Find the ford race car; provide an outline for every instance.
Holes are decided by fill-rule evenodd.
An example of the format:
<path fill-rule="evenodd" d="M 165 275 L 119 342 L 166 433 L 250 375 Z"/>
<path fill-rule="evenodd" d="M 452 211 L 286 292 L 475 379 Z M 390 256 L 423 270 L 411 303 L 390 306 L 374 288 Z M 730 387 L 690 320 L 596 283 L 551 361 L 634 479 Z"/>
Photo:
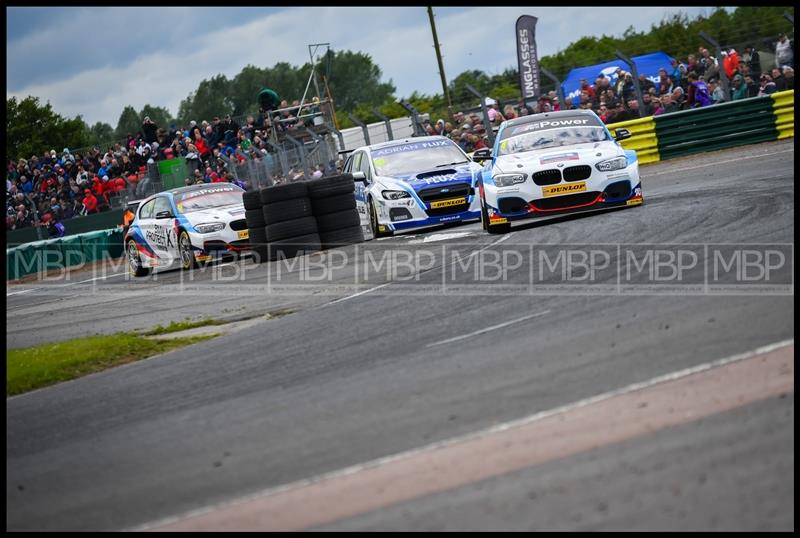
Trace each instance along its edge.
<path fill-rule="evenodd" d="M 567 110 L 526 116 L 504 122 L 500 125 L 493 149 L 476 151 L 473 158 L 486 161 L 478 187 L 480 195 L 482 225 L 490 233 L 507 233 L 510 229 L 510 223 L 515 220 L 563 213 L 642 204 L 643 200 L 636 151 L 623 149 L 618 141 L 631 136 L 626 129 L 617 129 L 615 139 L 597 115 L 589 110 Z"/>
<path fill-rule="evenodd" d="M 189 186 L 158 193 L 141 201 L 133 221 L 124 238 L 127 257 L 131 270 L 135 276 L 146 276 L 154 267 L 168 267 L 179 263 L 185 269 L 193 268 L 200 262 L 210 261 L 232 252 L 250 250 L 243 198 L 244 189 L 230 183 L 215 183 Z"/>
<path fill-rule="evenodd" d="M 365 200 L 370 226 L 375 237 L 391 235 L 395 232 L 472 219 L 480 219 L 480 207 L 475 188 L 476 182 L 481 166 L 471 160 L 458 145 L 449 139 L 441 136 L 426 136 L 382 143 L 358 148 L 349 156 L 343 172 L 352 174 L 355 180 L 366 182 Z"/>

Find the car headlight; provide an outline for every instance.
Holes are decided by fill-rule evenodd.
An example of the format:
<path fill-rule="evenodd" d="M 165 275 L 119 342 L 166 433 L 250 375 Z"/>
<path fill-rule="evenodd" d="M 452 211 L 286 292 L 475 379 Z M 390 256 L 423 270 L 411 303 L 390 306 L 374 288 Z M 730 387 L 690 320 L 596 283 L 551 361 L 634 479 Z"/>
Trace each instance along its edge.
<path fill-rule="evenodd" d="M 627 158 L 623 156 L 599 162 L 595 166 L 599 171 L 603 172 L 607 172 L 616 170 L 624 168 L 627 166 Z"/>
<path fill-rule="evenodd" d="M 498 175 L 493 177 L 495 184 L 499 187 L 505 187 L 524 182 L 526 178 L 525 174 L 504 174 L 502 175 Z"/>
<path fill-rule="evenodd" d="M 385 199 L 391 200 L 395 200 L 410 197 L 409 193 L 404 191 L 399 191 L 385 190 L 381 192 Z"/>
<path fill-rule="evenodd" d="M 221 230 L 225 227 L 225 223 L 207 223 L 203 224 L 195 225 L 195 229 L 200 233 L 203 234 L 215 232 Z"/>

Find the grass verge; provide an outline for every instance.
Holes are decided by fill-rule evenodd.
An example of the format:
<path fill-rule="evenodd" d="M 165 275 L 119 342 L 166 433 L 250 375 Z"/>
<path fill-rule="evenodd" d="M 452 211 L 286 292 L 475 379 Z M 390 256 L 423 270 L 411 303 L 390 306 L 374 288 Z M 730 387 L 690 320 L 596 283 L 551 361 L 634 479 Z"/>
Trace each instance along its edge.
<path fill-rule="evenodd" d="M 181 331 L 194 328 L 212 325 L 218 325 L 226 323 L 226 322 L 211 319 L 197 321 L 173 322 L 166 326 L 157 325 L 156 327 L 142 334 L 147 336 L 151 336 Z"/>
<path fill-rule="evenodd" d="M 153 340 L 140 335 L 129 333 L 116 333 L 116 334 L 94 336 L 25 348 L 7 350 L 7 397 L 80 377 L 205 340 L 216 335 L 177 338 L 166 340 Z"/>

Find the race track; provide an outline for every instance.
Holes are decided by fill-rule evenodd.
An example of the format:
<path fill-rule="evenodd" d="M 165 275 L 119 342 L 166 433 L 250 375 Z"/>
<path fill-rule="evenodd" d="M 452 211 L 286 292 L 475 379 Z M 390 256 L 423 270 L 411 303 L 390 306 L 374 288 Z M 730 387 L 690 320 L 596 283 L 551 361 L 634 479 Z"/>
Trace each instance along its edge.
<path fill-rule="evenodd" d="M 86 335 L 149 327 L 190 318 L 240 319 L 282 313 L 238 332 L 166 354 L 7 400 L 7 530 L 76 530 L 129 529 L 171 522 L 183 515 L 284 485 L 476 432 L 719 359 L 793 339 L 794 147 L 791 140 L 709 153 L 641 167 L 645 204 L 641 207 L 521 224 L 506 236 L 487 235 L 476 222 L 346 247 L 328 281 L 304 281 L 303 267 L 245 262 L 217 267 L 226 273 L 170 271 L 140 280 L 123 276 L 124 266 L 109 273 L 72 275 L 70 280 L 35 281 L 7 287 L 7 349 Z M 307 528 L 353 530 L 624 530 L 793 530 L 793 370 L 790 389 L 768 394 L 745 405 L 617 442 L 590 443 L 587 450 L 433 493 L 412 494 L 403 502 L 329 521 L 308 521 Z M 788 258 L 760 291 L 745 287 L 709 292 L 708 267 L 701 263 L 687 270 L 678 289 L 663 283 L 645 290 L 619 281 L 620 246 L 647 244 L 702 253 L 704 249 L 746 247 L 784 252 Z M 609 252 L 612 265 L 591 282 L 559 288 L 557 274 L 540 278 L 536 247 L 569 245 Z M 400 251 L 417 255 L 416 264 L 400 264 L 396 275 L 376 270 L 364 281 L 365 253 L 374 259 Z M 467 259 L 495 260 L 494 252 L 512 268 L 503 279 L 477 284 Z"/>

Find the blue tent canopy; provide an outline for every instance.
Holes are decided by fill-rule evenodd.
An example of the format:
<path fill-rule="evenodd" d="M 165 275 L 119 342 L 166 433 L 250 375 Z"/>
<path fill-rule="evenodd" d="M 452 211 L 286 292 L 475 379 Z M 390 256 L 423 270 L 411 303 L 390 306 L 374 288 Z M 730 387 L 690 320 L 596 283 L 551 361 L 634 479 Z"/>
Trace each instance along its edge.
<path fill-rule="evenodd" d="M 610 84 L 613 86 L 617 78 L 615 71 L 619 67 L 626 71 L 630 70 L 627 64 L 620 59 L 590 66 L 573 69 L 569 72 L 562 84 L 564 96 L 574 98 L 580 94 L 580 80 L 585 79 L 592 85 L 601 72 L 610 79 Z M 672 70 L 671 62 L 672 58 L 662 51 L 633 57 L 631 59 L 635 64 L 640 75 L 644 74 L 647 78 L 656 84 L 660 83 L 659 69 L 665 68 L 669 74 Z"/>

